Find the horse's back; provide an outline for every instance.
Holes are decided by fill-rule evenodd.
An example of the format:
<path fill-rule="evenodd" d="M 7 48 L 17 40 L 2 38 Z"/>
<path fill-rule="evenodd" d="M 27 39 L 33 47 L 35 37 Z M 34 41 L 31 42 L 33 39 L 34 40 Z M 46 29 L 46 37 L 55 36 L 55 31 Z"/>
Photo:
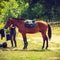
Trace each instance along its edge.
<path fill-rule="evenodd" d="M 43 27 L 47 27 L 48 25 L 48 23 L 44 21 L 38 21 L 36 22 L 39 26 Z"/>
<path fill-rule="evenodd" d="M 36 21 L 36 23 L 44 25 L 47 25 L 47 22 L 43 21 Z"/>
<path fill-rule="evenodd" d="M 37 21 L 36 23 L 38 24 L 39 28 L 39 29 L 42 33 L 44 31 L 45 32 L 48 28 L 48 24 L 44 21 Z"/>

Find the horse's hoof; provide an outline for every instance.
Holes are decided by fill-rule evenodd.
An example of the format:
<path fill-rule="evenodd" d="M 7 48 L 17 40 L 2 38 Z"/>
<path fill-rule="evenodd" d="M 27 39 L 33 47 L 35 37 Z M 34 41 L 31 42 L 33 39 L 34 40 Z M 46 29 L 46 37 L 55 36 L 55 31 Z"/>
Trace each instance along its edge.
<path fill-rule="evenodd" d="M 42 50 L 44 49 L 43 47 Z"/>
<path fill-rule="evenodd" d="M 23 48 L 23 50 L 27 50 L 27 48 Z"/>
<path fill-rule="evenodd" d="M 23 50 L 27 49 L 27 48 L 26 44 L 23 48 Z"/>
<path fill-rule="evenodd" d="M 47 47 L 44 49 L 48 49 L 48 47 Z"/>
<path fill-rule="evenodd" d="M 42 47 L 42 51 L 44 49 L 43 45 Z"/>
<path fill-rule="evenodd" d="M 24 45 L 23 49 L 27 49 L 28 43 Z"/>

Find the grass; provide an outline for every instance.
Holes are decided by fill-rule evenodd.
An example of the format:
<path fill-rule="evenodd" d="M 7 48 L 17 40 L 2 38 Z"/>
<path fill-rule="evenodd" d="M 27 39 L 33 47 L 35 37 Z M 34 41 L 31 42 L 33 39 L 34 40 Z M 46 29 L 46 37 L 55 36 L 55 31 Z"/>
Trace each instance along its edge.
<path fill-rule="evenodd" d="M 31 34 L 27 34 L 28 44 L 29 42 L 28 49 L 26 50 L 21 49 L 23 48 L 23 40 L 21 34 L 17 32 L 17 39 L 16 37 L 17 43 L 17 48 L 12 48 L 9 40 L 8 42 L 7 40 L 8 48 L 3 49 L 5 48 L 0 48 L 0 60 L 60 60 L 60 49 L 57 48 L 60 48 L 60 44 L 55 42 L 50 42 L 49 40 L 49 48 L 47 50 L 45 49 L 42 50 L 41 48 L 42 44 L 42 38 L 41 33 Z M 55 38 L 56 40 L 56 37 L 60 36 L 60 27 L 58 26 L 54 26 L 56 27 L 52 27 L 52 32 L 53 36 L 51 37 L 55 36 L 54 40 Z M 5 37 L 3 40 L 0 40 L 0 43 L 3 43 L 5 41 Z M 58 38 L 57 41 L 59 40 Z M 55 48 L 57 49 L 52 49 Z M 53 40 L 53 39 L 52 38 L 52 40 Z"/>
<path fill-rule="evenodd" d="M 54 51 L 46 50 L 48 51 L 44 50 L 43 51 L 41 50 L 33 50 L 25 51 L 21 50 L 19 51 L 1 51 L 0 58 L 0 60 L 36 60 L 34 59 L 38 60 L 42 60 L 47 59 L 45 60 L 53 59 L 55 57 L 59 58 L 60 52 L 59 54 L 59 50 L 58 52 Z M 52 53 L 53 51 L 53 55 Z"/>

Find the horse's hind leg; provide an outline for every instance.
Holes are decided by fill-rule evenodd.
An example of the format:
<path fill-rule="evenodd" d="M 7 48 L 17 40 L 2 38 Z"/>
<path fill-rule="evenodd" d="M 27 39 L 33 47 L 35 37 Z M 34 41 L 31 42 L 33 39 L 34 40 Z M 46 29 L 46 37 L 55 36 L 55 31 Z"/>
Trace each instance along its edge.
<path fill-rule="evenodd" d="M 24 45 L 23 49 L 26 49 L 28 45 L 27 38 L 26 39 L 26 34 L 22 34 L 24 43 Z"/>
<path fill-rule="evenodd" d="M 48 38 L 46 34 L 42 34 L 43 39 L 43 43 L 42 50 L 44 47 L 46 41 L 46 50 L 48 47 Z"/>
<path fill-rule="evenodd" d="M 48 47 L 48 39 L 47 35 L 45 39 L 46 41 L 46 50 Z"/>
<path fill-rule="evenodd" d="M 42 49 L 43 49 L 45 44 L 45 40 L 43 38 L 43 42 Z"/>

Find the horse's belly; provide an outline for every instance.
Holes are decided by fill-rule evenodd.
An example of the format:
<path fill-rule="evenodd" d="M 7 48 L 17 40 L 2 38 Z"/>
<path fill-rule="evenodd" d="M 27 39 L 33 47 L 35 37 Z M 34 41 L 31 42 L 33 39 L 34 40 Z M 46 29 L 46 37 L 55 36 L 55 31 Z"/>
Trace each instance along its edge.
<path fill-rule="evenodd" d="M 26 31 L 28 33 L 35 33 L 39 32 L 39 28 L 27 28 Z"/>

